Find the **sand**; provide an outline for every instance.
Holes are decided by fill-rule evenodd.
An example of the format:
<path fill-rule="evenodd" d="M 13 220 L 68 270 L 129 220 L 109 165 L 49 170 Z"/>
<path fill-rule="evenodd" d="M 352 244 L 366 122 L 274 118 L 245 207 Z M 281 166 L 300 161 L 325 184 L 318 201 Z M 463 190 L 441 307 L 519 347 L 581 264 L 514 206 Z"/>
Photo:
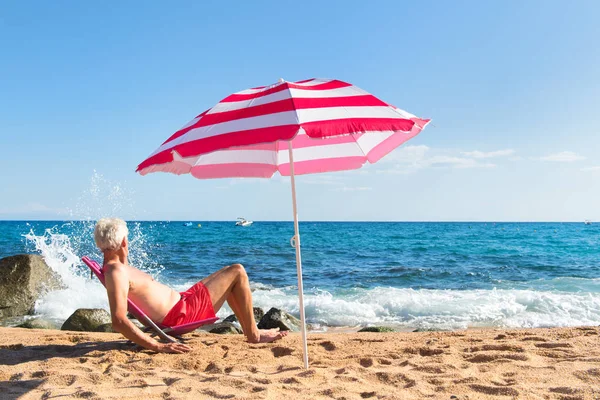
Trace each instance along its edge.
<path fill-rule="evenodd" d="M 86 333 L 0 328 L 0 399 L 60 399 L 75 398 L 98 399 L 414 399 L 483 399 L 487 398 L 560 399 L 600 399 L 600 327 L 574 328 L 517 330 L 474 330 L 451 332 L 387 333 L 314 333 L 309 335 L 310 370 L 302 370 L 300 341 L 298 334 L 292 334 L 277 343 L 256 345 L 246 343 L 242 335 L 217 335 L 199 332 L 186 335 L 194 351 L 184 355 L 160 354 L 138 350 L 124 342 L 118 334 Z"/>

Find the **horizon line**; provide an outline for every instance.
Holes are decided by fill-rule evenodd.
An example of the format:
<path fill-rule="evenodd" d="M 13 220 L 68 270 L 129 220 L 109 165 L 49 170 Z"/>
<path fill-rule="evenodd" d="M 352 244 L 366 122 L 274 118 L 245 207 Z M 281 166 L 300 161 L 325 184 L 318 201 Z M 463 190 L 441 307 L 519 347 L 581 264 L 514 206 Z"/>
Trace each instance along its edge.
<path fill-rule="evenodd" d="M 332 222 L 339 223 L 584 223 L 588 221 L 594 223 L 594 220 L 502 220 L 299 220 L 300 223 L 313 223 L 317 222 L 332 223 Z M 229 219 L 203 220 L 185 219 L 123 219 L 127 222 L 235 222 L 235 220 Z M 96 219 L 0 219 L 0 222 L 89 222 L 96 221 Z M 253 220 L 253 222 L 288 222 L 292 223 L 295 221 L 291 220 Z"/>

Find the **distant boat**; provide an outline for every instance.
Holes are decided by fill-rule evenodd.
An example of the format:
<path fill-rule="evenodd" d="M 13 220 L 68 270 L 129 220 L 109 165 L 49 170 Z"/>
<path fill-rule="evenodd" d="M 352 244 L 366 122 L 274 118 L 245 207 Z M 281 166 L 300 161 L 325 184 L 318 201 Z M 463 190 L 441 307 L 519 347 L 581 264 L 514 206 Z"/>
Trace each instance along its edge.
<path fill-rule="evenodd" d="M 187 227 L 188 226 L 192 226 L 193 225 L 192 222 L 187 222 L 182 225 Z"/>
<path fill-rule="evenodd" d="M 584 224 L 587 225 L 592 225 L 592 222 L 589 220 L 585 220 Z"/>
<path fill-rule="evenodd" d="M 249 226 L 253 224 L 253 221 L 247 220 L 246 219 L 242 217 L 238 217 L 236 222 L 235 225 L 244 227 Z"/>

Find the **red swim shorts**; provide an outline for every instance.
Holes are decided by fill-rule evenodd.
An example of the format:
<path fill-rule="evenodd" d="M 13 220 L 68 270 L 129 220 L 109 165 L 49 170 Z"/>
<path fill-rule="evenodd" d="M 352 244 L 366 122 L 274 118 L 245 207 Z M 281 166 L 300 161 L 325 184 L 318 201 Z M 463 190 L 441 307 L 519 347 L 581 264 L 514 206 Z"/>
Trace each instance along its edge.
<path fill-rule="evenodd" d="M 175 326 L 194 322 L 215 317 L 215 313 L 208 290 L 202 282 L 199 282 L 187 290 L 181 293 L 181 298 L 167 314 L 163 320 L 161 325 L 170 326 Z"/>

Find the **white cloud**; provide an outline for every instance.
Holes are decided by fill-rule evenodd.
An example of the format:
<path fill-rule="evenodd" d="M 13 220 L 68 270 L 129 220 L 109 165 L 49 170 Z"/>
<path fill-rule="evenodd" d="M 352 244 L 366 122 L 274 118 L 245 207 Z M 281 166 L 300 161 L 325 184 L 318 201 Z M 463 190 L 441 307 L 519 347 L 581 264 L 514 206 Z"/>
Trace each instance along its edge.
<path fill-rule="evenodd" d="M 223 183 L 215 187 L 215 189 L 222 190 L 226 190 L 236 186 L 248 184 L 251 185 L 261 185 L 268 184 L 276 179 L 274 178 L 232 178 L 222 179 Z"/>
<path fill-rule="evenodd" d="M 487 152 L 477 151 L 462 152 L 461 154 L 467 157 L 472 158 L 478 159 L 489 158 L 502 157 L 511 155 L 515 153 L 515 150 L 511 149 L 502 150 Z"/>
<path fill-rule="evenodd" d="M 558 162 L 573 162 L 587 159 L 583 156 L 571 151 L 564 151 L 557 153 L 552 154 L 539 158 L 543 161 Z"/>
<path fill-rule="evenodd" d="M 62 208 L 52 208 L 40 203 L 34 202 L 30 202 L 14 208 L 8 208 L 0 209 L 0 215 L 22 215 L 37 214 L 60 215 L 67 214 L 67 210 Z"/>
<path fill-rule="evenodd" d="M 342 176 L 338 176 L 318 174 L 312 175 L 303 175 L 296 178 L 299 183 L 311 185 L 325 185 L 329 186 L 333 185 L 338 186 L 343 185 L 342 181 Z"/>
<path fill-rule="evenodd" d="M 406 174 L 413 173 L 421 169 L 432 167 L 445 168 L 457 168 L 461 169 L 474 168 L 492 168 L 497 166 L 495 164 L 482 162 L 475 157 L 463 157 L 455 154 L 470 154 L 477 153 L 478 158 L 489 158 L 492 153 L 494 156 L 507 155 L 512 154 L 514 150 L 502 150 L 488 153 L 476 152 L 463 152 L 457 151 L 432 149 L 424 144 L 417 146 L 408 146 L 402 147 L 389 155 L 389 161 L 395 163 L 394 167 L 384 170 L 378 170 L 377 173 Z"/>
<path fill-rule="evenodd" d="M 370 187 L 352 187 L 342 186 L 344 187 L 336 188 L 335 191 L 349 192 L 358 191 L 369 191 L 373 189 Z"/>
<path fill-rule="evenodd" d="M 399 163 L 408 164 L 414 164 L 419 162 L 424 158 L 426 154 L 431 149 L 425 145 L 419 145 L 417 146 L 405 146 L 401 147 L 385 157 L 382 161 Z"/>
<path fill-rule="evenodd" d="M 347 178 L 351 178 L 356 175 L 365 175 L 369 173 L 366 171 L 362 172 L 354 170 L 352 171 L 341 171 L 333 173 L 319 174 L 309 174 L 296 176 L 296 180 L 298 184 L 307 185 L 339 186 L 343 186 Z M 273 182 L 289 185 L 290 183 L 290 177 L 277 174 L 270 178 L 235 178 L 229 179 L 223 184 L 214 187 L 217 189 L 224 190 L 229 189 L 237 185 L 250 184 L 254 185 L 259 184 L 266 184 Z"/>
<path fill-rule="evenodd" d="M 445 156 L 435 156 L 425 161 L 429 166 L 450 166 L 458 168 L 492 168 L 497 165 L 489 163 L 482 163 L 470 158 L 459 157 Z"/>
<path fill-rule="evenodd" d="M 588 172 L 600 172 L 600 166 L 593 166 L 591 167 L 587 167 L 581 168 L 581 171 Z"/>

